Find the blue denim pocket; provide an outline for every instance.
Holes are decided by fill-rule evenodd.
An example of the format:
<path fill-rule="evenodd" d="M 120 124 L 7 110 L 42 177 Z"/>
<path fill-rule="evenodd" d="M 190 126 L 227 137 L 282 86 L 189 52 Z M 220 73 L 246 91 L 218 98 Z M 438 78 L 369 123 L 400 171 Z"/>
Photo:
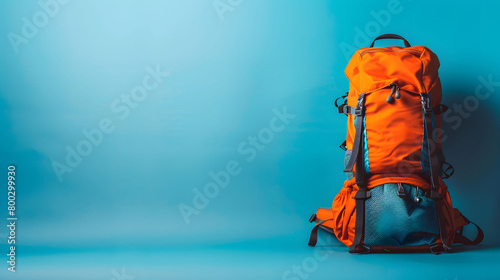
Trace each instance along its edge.
<path fill-rule="evenodd" d="M 439 229 L 436 205 L 434 200 L 425 196 L 424 192 L 416 187 L 405 184 L 399 184 L 391 183 L 378 186 L 370 190 L 372 197 L 366 200 L 365 217 L 365 228 L 364 243 L 369 246 L 409 246 L 430 245 L 436 242 L 439 234 Z"/>

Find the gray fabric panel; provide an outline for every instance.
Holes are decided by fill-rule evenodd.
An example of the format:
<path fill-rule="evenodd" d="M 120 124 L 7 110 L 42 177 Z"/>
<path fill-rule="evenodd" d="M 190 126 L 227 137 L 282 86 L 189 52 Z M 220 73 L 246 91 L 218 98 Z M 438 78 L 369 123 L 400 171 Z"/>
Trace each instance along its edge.
<path fill-rule="evenodd" d="M 353 150 L 347 150 L 345 153 L 344 164 L 344 168 L 346 167 L 351 157 L 352 151 Z M 345 172 L 347 176 L 348 181 L 349 180 L 353 178 L 354 178 L 354 172 L 352 171 L 348 172 Z"/>

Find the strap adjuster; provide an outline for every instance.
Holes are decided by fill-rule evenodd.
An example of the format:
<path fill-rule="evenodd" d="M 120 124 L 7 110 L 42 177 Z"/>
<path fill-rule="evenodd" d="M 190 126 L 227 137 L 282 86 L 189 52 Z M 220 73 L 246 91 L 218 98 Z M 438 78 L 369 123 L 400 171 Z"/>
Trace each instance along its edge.
<path fill-rule="evenodd" d="M 346 140 L 340 145 L 339 146 L 343 151 L 347 151 L 346 142 Z"/>
<path fill-rule="evenodd" d="M 430 98 L 426 93 L 422 93 L 420 94 L 421 98 L 421 101 L 422 107 L 424 111 L 426 114 L 430 114 L 432 113 L 432 109 L 431 105 Z"/>
<path fill-rule="evenodd" d="M 367 199 L 371 197 L 371 195 L 370 190 L 358 190 L 355 196 L 354 195 L 354 199 Z"/>
<path fill-rule="evenodd" d="M 366 254 L 370 253 L 371 249 L 371 247 L 363 243 L 361 243 L 357 245 L 351 245 L 351 247 L 349 249 L 349 253 L 355 253 Z"/>
<path fill-rule="evenodd" d="M 344 104 L 338 107 L 338 112 L 341 113 L 346 114 L 344 115 L 354 114 L 354 111 L 357 109 L 346 104 Z"/>
<path fill-rule="evenodd" d="M 370 253 L 371 249 L 371 247 L 365 244 L 360 244 L 359 246 L 363 249 L 365 250 L 362 250 L 358 253 L 366 254 Z"/>
<path fill-rule="evenodd" d="M 429 192 L 428 193 L 430 198 L 435 199 L 440 199 L 441 197 L 439 193 L 438 191 L 437 193 L 437 191 L 433 189 Z"/>
<path fill-rule="evenodd" d="M 344 113 L 344 108 L 346 105 L 347 104 L 343 104 L 338 107 L 338 112 L 340 113 Z"/>
<path fill-rule="evenodd" d="M 309 222 L 312 223 L 316 220 L 316 214 L 314 214 L 310 217 Z"/>
<path fill-rule="evenodd" d="M 355 110 L 355 113 L 358 117 L 363 115 L 364 111 L 364 101 L 365 93 L 362 93 L 359 97 L 357 102 L 357 106 Z"/>

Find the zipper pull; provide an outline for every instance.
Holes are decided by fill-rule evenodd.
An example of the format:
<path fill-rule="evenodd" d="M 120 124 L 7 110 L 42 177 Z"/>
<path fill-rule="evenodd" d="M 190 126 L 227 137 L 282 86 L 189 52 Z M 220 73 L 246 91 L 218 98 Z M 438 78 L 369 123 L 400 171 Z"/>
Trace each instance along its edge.
<path fill-rule="evenodd" d="M 394 83 L 392 83 L 388 86 L 391 86 L 391 92 L 389 96 L 387 97 L 386 102 L 391 104 L 394 103 L 395 99 L 394 98 L 395 96 L 396 99 L 400 99 L 401 96 L 399 87 Z M 394 97 L 393 96 L 394 94 Z"/>
<path fill-rule="evenodd" d="M 406 195 L 406 193 L 404 187 L 402 183 L 397 183 L 398 188 L 397 195 L 400 197 L 405 197 Z"/>
<path fill-rule="evenodd" d="M 394 101 L 393 95 L 394 95 L 395 88 L 395 84 L 393 83 L 392 82 L 389 86 L 391 87 L 391 92 L 389 96 L 387 97 L 386 102 L 392 104 Z"/>
<path fill-rule="evenodd" d="M 401 98 L 400 89 L 396 84 L 395 86 L 396 90 L 395 97 L 396 99 L 400 99 Z"/>
<path fill-rule="evenodd" d="M 420 197 L 419 196 L 419 189 L 417 186 L 416 190 L 416 194 L 414 200 L 416 203 L 420 204 L 422 202 L 422 198 Z"/>

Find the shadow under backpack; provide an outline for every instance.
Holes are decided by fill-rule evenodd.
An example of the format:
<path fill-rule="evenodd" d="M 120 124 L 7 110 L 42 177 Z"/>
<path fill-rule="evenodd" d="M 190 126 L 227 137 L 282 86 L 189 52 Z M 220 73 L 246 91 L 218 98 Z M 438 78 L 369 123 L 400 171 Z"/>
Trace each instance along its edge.
<path fill-rule="evenodd" d="M 370 47 L 358 49 L 344 71 L 350 82 L 350 92 L 334 101 L 339 112 L 347 115 L 347 138 L 341 146 L 346 152 L 344 162 L 347 179 L 334 200 L 331 208 L 320 208 L 309 220 L 317 224 L 312 230 L 309 245 L 316 246 L 318 229 L 321 228 L 333 234 L 354 253 L 431 252 L 436 254 L 449 251 L 452 244 L 459 243 L 467 245 L 479 244 L 485 235 L 477 225 L 477 236 L 473 241 L 464 236 L 463 227 L 471 223 L 458 210 L 453 208 L 447 187 L 443 181 L 454 173 L 452 166 L 445 162 L 441 146 L 441 115 L 449 108 L 440 104 L 442 97 L 441 83 L 438 75 L 439 61 L 436 55 L 425 46 L 412 47 L 402 36 L 386 34 L 376 38 Z M 402 39 L 405 47 L 372 47 L 378 39 Z M 340 98 L 344 98 L 343 104 L 338 104 Z"/>

